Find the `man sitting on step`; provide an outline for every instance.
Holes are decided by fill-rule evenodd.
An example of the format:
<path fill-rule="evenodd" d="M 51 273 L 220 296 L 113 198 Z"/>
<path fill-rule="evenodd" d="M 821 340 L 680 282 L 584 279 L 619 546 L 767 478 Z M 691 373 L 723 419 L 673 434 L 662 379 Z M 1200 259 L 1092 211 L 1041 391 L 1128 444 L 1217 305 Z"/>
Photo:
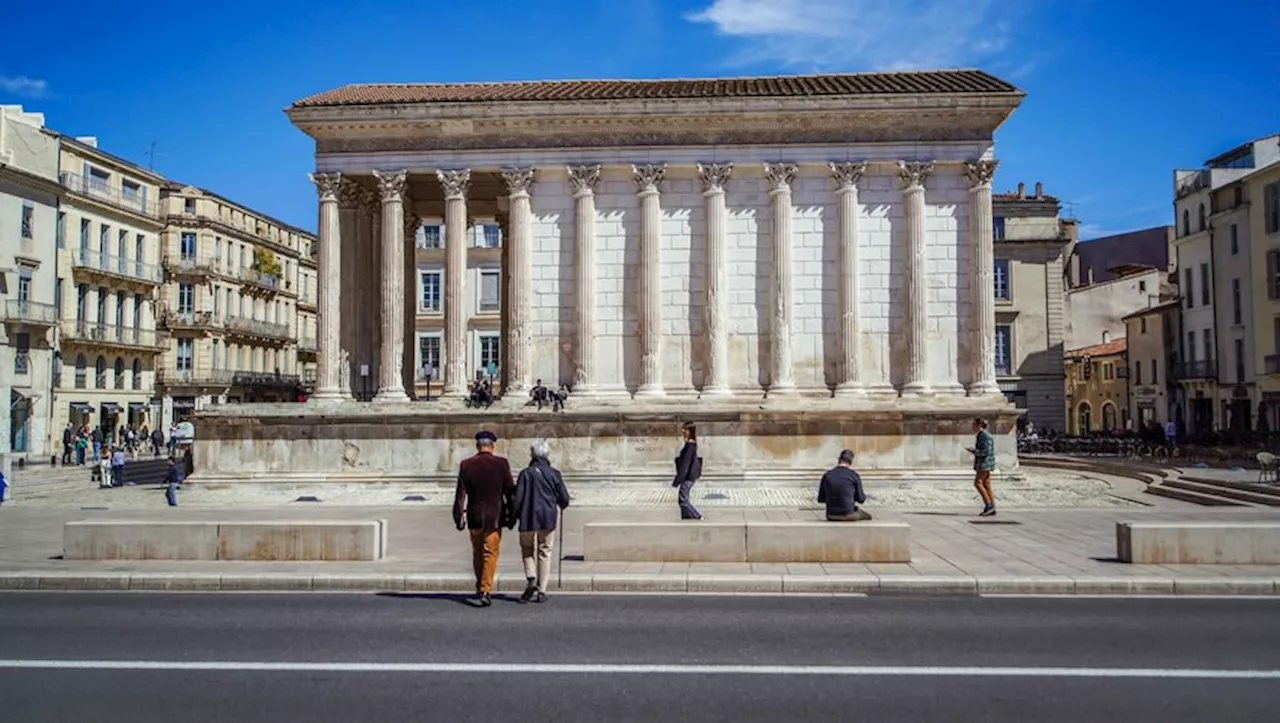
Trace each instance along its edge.
<path fill-rule="evenodd" d="M 872 515 L 856 506 L 867 501 L 860 477 L 852 467 L 854 456 L 852 450 L 846 449 L 839 454 L 837 466 L 830 469 L 822 477 L 819 488 L 817 502 L 826 504 L 826 520 L 836 522 L 852 522 L 870 520 Z"/>

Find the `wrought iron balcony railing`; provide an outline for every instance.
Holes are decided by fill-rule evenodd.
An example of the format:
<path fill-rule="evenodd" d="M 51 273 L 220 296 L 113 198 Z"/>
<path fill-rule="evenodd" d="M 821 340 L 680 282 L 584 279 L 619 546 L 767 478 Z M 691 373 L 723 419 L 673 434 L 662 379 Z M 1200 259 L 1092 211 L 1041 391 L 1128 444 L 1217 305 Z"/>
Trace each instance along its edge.
<path fill-rule="evenodd" d="M 1216 362 L 1212 360 L 1202 360 L 1204 361 L 1183 362 L 1176 365 L 1174 369 L 1176 378 L 1180 380 L 1201 379 L 1217 378 L 1217 373 Z"/>
<path fill-rule="evenodd" d="M 291 336 L 288 324 L 263 321 L 231 315 L 226 317 L 226 328 L 231 331 L 271 338 L 287 339 Z"/>
<path fill-rule="evenodd" d="M 56 324 L 58 320 L 57 309 L 54 305 L 19 299 L 7 300 L 0 309 L 3 314 L 4 321 L 37 326 L 51 326 Z"/>
<path fill-rule="evenodd" d="M 94 271 L 137 280 L 152 284 L 161 284 L 164 279 L 162 267 L 140 261 L 82 248 L 73 251 L 73 267 Z"/>
<path fill-rule="evenodd" d="M 158 218 L 159 209 L 157 201 L 145 199 L 140 193 L 131 192 L 122 188 L 115 187 L 108 181 L 69 172 L 60 173 L 61 184 L 72 191 L 133 212 L 153 218 Z"/>
<path fill-rule="evenodd" d="M 70 340 L 134 347 L 158 348 L 158 337 L 155 331 L 100 323 L 83 320 L 78 321 L 67 321 L 63 323 L 61 329 L 63 337 Z"/>

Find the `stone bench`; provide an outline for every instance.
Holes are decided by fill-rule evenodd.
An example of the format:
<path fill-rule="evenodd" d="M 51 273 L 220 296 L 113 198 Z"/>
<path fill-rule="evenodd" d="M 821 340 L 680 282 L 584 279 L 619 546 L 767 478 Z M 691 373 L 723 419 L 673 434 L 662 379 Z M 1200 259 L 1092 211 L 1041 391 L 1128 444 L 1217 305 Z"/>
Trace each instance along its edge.
<path fill-rule="evenodd" d="M 1280 520 L 1272 522 L 1118 522 L 1116 527 L 1117 556 L 1122 562 L 1145 564 L 1280 564 Z"/>
<path fill-rule="evenodd" d="M 668 522 L 605 522 L 584 524 L 584 558 L 589 561 L 640 562 L 818 562 L 910 562 L 910 526 L 900 522 L 878 522 L 838 523 L 822 521 L 751 521 L 735 523 Z"/>
<path fill-rule="evenodd" d="M 64 560 L 211 560 L 234 561 L 375 561 L 385 558 L 387 546 L 387 522 L 383 520 L 361 521 L 308 521 L 210 522 L 84 520 L 67 522 L 64 527 Z"/>

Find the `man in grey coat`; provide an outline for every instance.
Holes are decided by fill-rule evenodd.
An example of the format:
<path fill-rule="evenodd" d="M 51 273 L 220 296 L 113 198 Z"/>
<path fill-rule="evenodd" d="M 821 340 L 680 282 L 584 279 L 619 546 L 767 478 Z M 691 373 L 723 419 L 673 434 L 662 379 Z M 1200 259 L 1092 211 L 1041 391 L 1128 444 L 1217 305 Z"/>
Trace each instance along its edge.
<path fill-rule="evenodd" d="M 544 439 L 537 439 L 531 445 L 531 463 L 519 473 L 516 487 L 514 505 L 519 522 L 519 535 L 527 586 L 520 599 L 521 603 L 535 601 L 540 603 L 546 601 L 546 588 L 550 573 L 554 536 L 561 510 L 569 506 L 570 499 L 561 475 L 549 462 L 549 445 Z"/>

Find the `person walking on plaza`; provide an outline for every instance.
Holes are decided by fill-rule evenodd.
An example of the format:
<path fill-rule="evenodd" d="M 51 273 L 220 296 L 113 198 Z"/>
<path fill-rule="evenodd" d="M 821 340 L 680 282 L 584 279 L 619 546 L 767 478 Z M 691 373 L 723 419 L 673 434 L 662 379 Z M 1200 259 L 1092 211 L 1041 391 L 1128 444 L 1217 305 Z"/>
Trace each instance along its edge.
<path fill-rule="evenodd" d="M 984 418 L 974 418 L 972 428 L 976 435 L 975 446 L 966 450 L 974 455 L 975 480 L 974 484 L 984 503 L 984 508 L 980 516 L 994 516 L 996 513 L 990 479 L 992 472 L 995 468 L 996 460 L 994 439 L 987 429 L 988 423 Z"/>
<path fill-rule="evenodd" d="M 513 505 L 514 484 L 508 460 L 493 453 L 498 436 L 488 431 L 482 431 L 475 435 L 477 453 L 461 462 L 453 507 L 453 520 L 458 530 L 469 530 L 477 588 L 476 599 L 481 608 L 490 606 L 501 541 L 502 527 L 513 527 L 515 523 Z"/>
<path fill-rule="evenodd" d="M 185 468 L 181 460 L 176 455 L 169 458 L 169 466 L 166 475 L 166 491 L 165 495 L 169 506 L 178 506 L 177 493 L 180 486 L 185 480 Z"/>
<path fill-rule="evenodd" d="M 153 457 L 158 458 L 161 454 L 165 447 L 165 436 L 163 430 L 158 427 L 151 432 L 151 442 L 153 446 Z"/>
<path fill-rule="evenodd" d="M 99 462 L 102 458 L 102 453 L 105 436 L 100 426 L 95 426 L 90 433 L 90 438 L 92 442 L 93 456 L 93 462 Z"/>
<path fill-rule="evenodd" d="M 682 520 L 700 520 L 704 517 L 691 503 L 690 494 L 694 485 L 701 475 L 702 467 L 702 459 L 698 456 L 696 426 L 693 422 L 685 422 L 682 426 L 683 446 L 675 461 L 676 473 L 672 486 L 679 488 L 678 501 Z"/>
<path fill-rule="evenodd" d="M 871 515 L 856 505 L 867 501 L 860 477 L 853 467 L 854 453 L 846 448 L 839 453 L 837 466 L 824 473 L 819 486 L 817 501 L 826 505 L 826 520 L 836 522 L 853 522 L 871 520 Z"/>
<path fill-rule="evenodd" d="M 128 457 L 122 446 L 117 446 L 112 449 L 110 457 L 111 473 L 110 486 L 116 487 L 120 487 L 124 486 L 124 468 Z"/>
<path fill-rule="evenodd" d="M 520 599 L 523 604 L 532 601 L 540 603 L 546 601 L 546 590 L 550 572 L 554 537 L 561 511 L 569 506 L 570 499 L 560 472 L 549 463 L 549 444 L 540 438 L 530 446 L 531 460 L 528 466 L 520 472 L 516 485 L 514 505 L 519 524 L 519 536 L 527 586 Z"/>
<path fill-rule="evenodd" d="M 72 453 L 76 435 L 72 423 L 68 422 L 62 433 L 63 454 L 61 460 L 62 465 L 66 466 L 72 464 Z"/>

